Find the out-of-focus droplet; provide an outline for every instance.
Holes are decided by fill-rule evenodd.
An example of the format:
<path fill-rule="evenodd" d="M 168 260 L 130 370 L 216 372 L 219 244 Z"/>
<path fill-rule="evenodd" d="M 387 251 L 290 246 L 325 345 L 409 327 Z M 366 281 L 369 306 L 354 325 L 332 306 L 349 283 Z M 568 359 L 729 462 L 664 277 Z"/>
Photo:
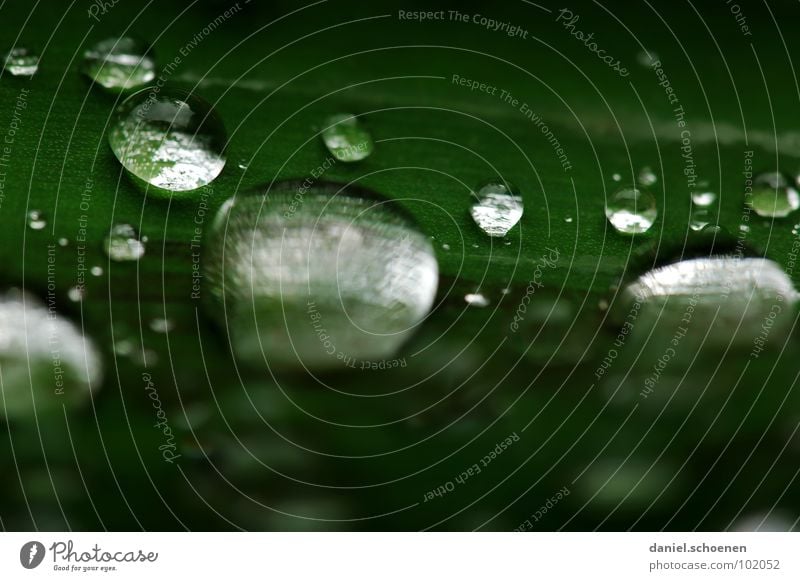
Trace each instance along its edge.
<path fill-rule="evenodd" d="M 657 176 L 653 170 L 648 166 L 644 166 L 640 171 L 638 175 L 638 180 L 639 184 L 646 187 L 654 185 L 658 180 Z"/>
<path fill-rule="evenodd" d="M 2 375 L 2 396 L 0 400 L 0 418 L 33 418 L 35 414 L 61 411 L 62 406 L 71 407 L 84 401 L 92 391 L 98 388 L 102 373 L 101 359 L 93 344 L 74 324 L 43 304 L 33 296 L 13 290 L 0 295 L 0 360 Z"/>
<path fill-rule="evenodd" d="M 85 297 L 86 293 L 84 287 L 80 286 L 74 286 L 67 290 L 67 295 L 70 301 L 75 302 L 81 302 Z"/>
<path fill-rule="evenodd" d="M 716 193 L 711 191 L 700 191 L 692 193 L 692 200 L 693 204 L 699 207 L 708 207 L 714 204 L 717 198 Z"/>
<path fill-rule="evenodd" d="M 106 89 L 114 91 L 122 91 L 140 88 L 154 79 L 156 75 L 155 68 L 155 60 L 150 56 L 147 45 L 139 40 L 127 37 L 106 39 L 99 42 L 85 52 L 81 69 L 84 74 Z"/>
<path fill-rule="evenodd" d="M 430 240 L 418 230 L 409 217 L 395 205 L 365 190 L 320 182 L 302 190 L 302 204 L 297 204 L 298 182 L 274 183 L 265 195 L 240 195 L 223 204 L 209 232 L 204 263 L 206 282 L 217 312 L 227 314 L 221 322 L 228 329 L 236 356 L 249 362 L 290 367 L 332 368 L 352 360 L 377 360 L 392 356 L 432 307 L 438 281 L 438 266 Z"/>
<path fill-rule="evenodd" d="M 119 262 L 132 261 L 138 261 L 145 253 L 145 244 L 139 239 L 133 226 L 126 224 L 119 224 L 112 227 L 110 234 L 106 237 L 104 245 L 104 250 L 111 260 Z"/>
<path fill-rule="evenodd" d="M 184 94 L 166 95 L 147 88 L 130 96 L 115 110 L 108 137 L 112 151 L 125 169 L 138 178 L 158 188 L 172 192 L 179 192 L 197 189 L 210 183 L 218 177 L 226 163 L 224 151 L 227 135 L 221 120 L 209 103 L 196 96 Z"/>
<path fill-rule="evenodd" d="M 655 198 L 649 191 L 631 188 L 624 188 L 611 195 L 606 203 L 605 214 L 608 220 L 617 231 L 624 234 L 635 234 L 645 232 L 651 228 L 657 217 L 657 208 Z"/>
<path fill-rule="evenodd" d="M 69 244 L 69 240 L 66 238 L 59 238 L 58 242 L 59 246 L 64 247 L 68 246 Z"/>
<path fill-rule="evenodd" d="M 102 267 L 98 266 L 93 266 L 90 270 L 90 272 L 93 276 L 98 277 L 102 276 L 103 272 L 103 271 Z"/>
<path fill-rule="evenodd" d="M 471 293 L 464 296 L 465 301 L 469 306 L 478 307 L 484 307 L 489 306 L 490 302 L 483 294 L 477 293 Z"/>
<path fill-rule="evenodd" d="M 374 149 L 374 145 L 370 134 L 356 116 L 349 114 L 336 114 L 325 119 L 323 123 L 324 127 L 321 136 L 324 143 L 330 152 L 339 162 L 354 162 L 362 160 L 371 155 Z"/>
<path fill-rule="evenodd" d="M 157 333 L 166 333 L 174 329 L 174 322 L 170 319 L 162 317 L 151 319 L 149 325 L 151 330 Z"/>
<path fill-rule="evenodd" d="M 521 197 L 514 187 L 501 179 L 489 181 L 483 184 L 473 193 L 474 201 L 470 211 L 473 219 L 482 231 L 492 237 L 503 237 L 518 223 L 523 214 L 523 202 Z"/>
<path fill-rule="evenodd" d="M 39 63 L 39 55 L 26 48 L 19 47 L 15 47 L 4 55 L 4 69 L 14 76 L 32 76 L 37 72 Z"/>

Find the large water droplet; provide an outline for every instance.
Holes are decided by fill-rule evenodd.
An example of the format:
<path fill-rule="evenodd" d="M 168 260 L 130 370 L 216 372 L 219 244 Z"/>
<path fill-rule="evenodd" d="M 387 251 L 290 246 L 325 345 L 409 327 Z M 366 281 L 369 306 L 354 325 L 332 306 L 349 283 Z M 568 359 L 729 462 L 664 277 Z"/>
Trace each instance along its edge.
<path fill-rule="evenodd" d="M 4 59 L 4 69 L 14 76 L 32 76 L 38 71 L 39 55 L 34 53 L 28 49 L 20 47 L 15 47 L 5 54 Z"/>
<path fill-rule="evenodd" d="M 199 188 L 213 181 L 225 166 L 224 148 L 227 137 L 222 121 L 207 102 L 193 95 L 182 94 L 174 96 L 162 95 L 152 89 L 144 89 L 127 98 L 115 111 L 114 118 L 108 137 L 113 152 L 125 168 L 135 176 L 156 187 L 171 191 L 185 191 Z"/>
<path fill-rule="evenodd" d="M 489 181 L 479 187 L 473 194 L 475 201 L 470 210 L 473 220 L 487 235 L 494 237 L 503 237 L 518 223 L 523 214 L 523 202 L 521 197 L 513 186 L 502 180 L 498 179 Z"/>
<path fill-rule="evenodd" d="M 657 210 L 655 197 L 649 191 L 632 188 L 626 188 L 613 193 L 605 205 L 605 215 L 614 228 L 619 232 L 625 234 L 635 234 L 645 232 L 651 228 L 657 217 Z"/>
<path fill-rule="evenodd" d="M 800 207 L 800 195 L 787 178 L 783 174 L 776 172 L 769 172 L 760 174 L 754 178 L 752 194 L 747 202 L 759 216 L 768 217 L 785 217 Z"/>
<path fill-rule="evenodd" d="M 121 91 L 142 87 L 155 78 L 155 62 L 148 52 L 148 47 L 141 41 L 127 37 L 111 38 L 99 42 L 85 52 L 82 67 L 82 72 L 106 89 Z"/>
<path fill-rule="evenodd" d="M 101 373 L 101 359 L 93 345 L 74 324 L 43 304 L 35 297 L 12 290 L 0 295 L 0 362 L 2 373 L 0 405 L 0 417 L 31 417 L 36 413 L 57 411 L 81 402 L 99 385 Z"/>
<path fill-rule="evenodd" d="M 206 281 L 229 333 L 237 356 L 250 362 L 282 366 L 336 367 L 353 360 L 373 360 L 391 357 L 431 308 L 438 283 L 438 267 L 429 238 L 418 231 L 411 220 L 393 204 L 359 188 L 320 183 L 305 189 L 301 183 L 287 182 L 273 185 L 266 195 L 237 196 L 224 204 L 210 229 L 207 245 L 208 258 L 204 262 Z"/>
<path fill-rule="evenodd" d="M 337 114 L 326 118 L 324 122 L 324 128 L 321 135 L 324 143 L 333 156 L 338 160 L 344 162 L 355 162 L 366 158 L 373 152 L 374 146 L 371 136 L 358 118 L 350 114 Z"/>
<path fill-rule="evenodd" d="M 139 239 L 133 226 L 126 224 L 120 224 L 113 226 L 109 234 L 105 239 L 104 246 L 104 250 L 111 260 L 121 262 L 139 260 L 145 253 L 145 245 L 143 241 Z"/>

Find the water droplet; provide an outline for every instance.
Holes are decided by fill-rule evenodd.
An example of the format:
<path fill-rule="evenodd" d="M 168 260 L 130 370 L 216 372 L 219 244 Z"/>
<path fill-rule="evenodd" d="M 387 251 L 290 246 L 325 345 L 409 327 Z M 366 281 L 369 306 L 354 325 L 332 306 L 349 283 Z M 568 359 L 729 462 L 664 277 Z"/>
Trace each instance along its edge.
<path fill-rule="evenodd" d="M 28 215 L 28 226 L 33 230 L 43 230 L 46 226 L 46 221 L 43 216 L 42 212 L 38 210 L 31 210 Z"/>
<path fill-rule="evenodd" d="M 750 230 L 750 229 L 749 225 L 745 224 L 740 224 L 739 226 L 739 230 L 743 232 L 749 232 Z"/>
<path fill-rule="evenodd" d="M 795 188 L 783 174 L 776 172 L 768 172 L 756 176 L 753 181 L 753 190 L 748 202 L 758 216 L 775 218 L 785 217 L 800 207 L 800 196 Z"/>
<path fill-rule="evenodd" d="M 650 229 L 657 217 L 657 210 L 655 198 L 649 191 L 630 188 L 625 188 L 614 193 L 606 203 L 605 214 L 608 220 L 617 231 L 624 234 L 630 234 L 643 233 Z"/>
<path fill-rule="evenodd" d="M 598 302 L 598 308 L 603 311 L 607 310 L 609 306 L 608 300 L 602 299 Z"/>
<path fill-rule="evenodd" d="M 492 237 L 503 237 L 518 223 L 523 214 L 523 201 L 515 187 L 500 179 L 485 182 L 473 194 L 475 200 L 471 208 L 471 215 L 476 224 L 488 235 Z"/>
<path fill-rule="evenodd" d="M 174 322 L 167 318 L 155 318 L 150 321 L 149 325 L 151 330 L 157 333 L 163 334 L 168 332 L 174 329 Z"/>
<path fill-rule="evenodd" d="M 466 303 L 471 306 L 478 307 L 485 307 L 489 305 L 490 301 L 483 295 L 479 293 L 473 293 L 471 294 L 467 294 L 464 298 Z"/>
<path fill-rule="evenodd" d="M 480 247 L 480 245 L 478 244 L 474 244 L 471 246 L 475 249 L 481 248 Z"/>
<path fill-rule="evenodd" d="M 341 366 L 355 360 L 376 360 L 391 357 L 428 313 L 433 303 L 438 282 L 438 267 L 431 242 L 399 207 L 361 188 L 319 182 L 304 190 L 302 205 L 296 205 L 298 182 L 274 183 L 265 195 L 240 195 L 225 202 L 210 228 L 203 265 L 208 289 L 215 301 L 224 303 L 227 322 L 234 351 L 239 358 L 261 365 L 266 359 L 270 365 L 327 368 Z"/>
<path fill-rule="evenodd" d="M 14 76 L 32 76 L 38 71 L 39 56 L 28 49 L 19 47 L 15 47 L 8 52 L 4 57 L 4 69 Z"/>
<path fill-rule="evenodd" d="M 103 271 L 102 267 L 98 266 L 93 266 L 90 270 L 90 272 L 93 276 L 98 277 L 102 276 L 103 272 Z"/>
<path fill-rule="evenodd" d="M 227 136 L 222 122 L 209 103 L 196 96 L 184 94 L 169 96 L 154 92 L 150 89 L 144 89 L 128 97 L 116 110 L 108 136 L 111 148 L 122 165 L 135 176 L 156 187 L 174 192 L 197 189 L 212 182 L 223 170 L 226 160 L 224 153 Z"/>
<path fill-rule="evenodd" d="M 68 290 L 67 295 L 70 301 L 75 302 L 82 302 L 86 295 L 85 287 L 81 286 L 73 286 Z"/>
<path fill-rule="evenodd" d="M 709 223 L 700 231 L 705 235 L 711 237 L 726 235 L 728 231 L 723 227 L 717 224 Z"/>
<path fill-rule="evenodd" d="M 126 224 L 119 224 L 112 227 L 110 234 L 105 239 L 104 249 L 110 259 L 118 262 L 139 260 L 145 253 L 145 244 L 139 239 L 133 226 Z"/>
<path fill-rule="evenodd" d="M 694 192 L 692 195 L 692 201 L 694 205 L 701 207 L 706 207 L 711 206 L 715 202 L 717 197 L 715 192 L 710 191 L 703 191 L 699 192 Z"/>
<path fill-rule="evenodd" d="M 573 222 L 573 218 L 571 217 L 565 217 L 564 220 L 567 223 L 571 223 Z"/>
<path fill-rule="evenodd" d="M 637 53 L 636 58 L 637 62 L 641 65 L 645 67 L 651 67 L 652 65 L 660 60 L 658 55 L 654 51 L 642 50 Z"/>
<path fill-rule="evenodd" d="M 446 251 L 449 251 L 451 247 L 450 246 L 449 244 L 445 243 L 442 244 L 442 249 Z"/>
<path fill-rule="evenodd" d="M 0 296 L 0 359 L 2 363 L 2 397 L 0 401 L 0 417 L 28 417 L 45 412 L 60 413 L 64 405 L 70 407 L 85 401 L 90 391 L 99 387 L 102 371 L 100 357 L 91 341 L 81 333 L 75 324 L 49 309 L 35 297 L 13 290 Z"/>
<path fill-rule="evenodd" d="M 59 246 L 64 247 L 68 246 L 69 242 L 70 241 L 66 238 L 59 238 L 58 242 Z"/>
<path fill-rule="evenodd" d="M 712 211 L 708 208 L 703 207 L 695 208 L 692 207 L 689 225 L 692 230 L 697 231 L 703 230 L 707 226 L 713 222 L 716 222 L 716 217 Z"/>
<path fill-rule="evenodd" d="M 508 288 L 503 288 L 500 292 L 502 293 L 500 294 L 506 295 L 510 294 L 511 290 Z"/>
<path fill-rule="evenodd" d="M 645 165 L 640 171 L 638 175 L 638 180 L 640 185 L 645 186 L 650 186 L 654 185 L 657 181 L 657 176 L 651 168 Z"/>
<path fill-rule="evenodd" d="M 620 173 L 615 173 L 613 174 L 612 175 L 612 180 L 616 182 L 620 182 L 622 178 Z"/>
<path fill-rule="evenodd" d="M 148 52 L 148 48 L 144 42 L 128 37 L 110 38 L 99 42 L 85 52 L 81 70 L 86 75 L 104 88 L 116 91 L 123 91 L 142 87 L 155 78 L 155 62 Z"/>
<path fill-rule="evenodd" d="M 326 118 L 324 122 L 324 128 L 321 134 L 322 140 L 332 155 L 338 160 L 344 162 L 354 162 L 362 160 L 369 156 L 374 151 L 374 146 L 371 136 L 357 117 L 350 114 L 337 114 Z"/>

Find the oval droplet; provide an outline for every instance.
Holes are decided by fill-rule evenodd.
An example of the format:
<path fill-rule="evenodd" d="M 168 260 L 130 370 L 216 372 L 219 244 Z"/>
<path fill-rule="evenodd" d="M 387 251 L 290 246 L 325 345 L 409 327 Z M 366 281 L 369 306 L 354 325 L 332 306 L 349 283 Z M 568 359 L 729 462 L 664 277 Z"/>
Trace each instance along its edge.
<path fill-rule="evenodd" d="M 120 224 L 113 226 L 109 234 L 105 239 L 104 244 L 104 248 L 105 252 L 110 259 L 118 262 L 133 261 L 139 260 L 145 253 L 145 245 L 143 241 L 139 239 L 133 226 L 126 224 Z"/>
<path fill-rule="evenodd" d="M 150 56 L 147 45 L 142 41 L 128 37 L 106 39 L 99 42 L 85 52 L 83 57 L 82 72 L 101 86 L 107 89 L 118 92 L 142 87 L 154 79 L 156 75 L 155 70 L 156 66 L 154 59 Z"/>
<path fill-rule="evenodd" d="M 156 89 L 148 88 L 131 95 L 116 109 L 108 137 L 111 148 L 122 165 L 132 174 L 147 183 L 167 191 L 174 192 L 193 190 L 208 184 L 218 177 L 227 162 L 224 153 L 227 136 L 221 120 L 211 106 L 202 99 L 193 95 L 182 94 L 173 96 L 161 95 Z"/>
<path fill-rule="evenodd" d="M 31 210 L 28 214 L 28 225 L 30 229 L 35 230 L 41 230 L 45 228 L 47 223 L 41 211 L 37 210 Z"/>
<path fill-rule="evenodd" d="M 265 195 L 236 196 L 222 206 L 210 230 L 204 263 L 206 280 L 217 313 L 226 313 L 225 321 L 236 356 L 249 362 L 289 367 L 332 368 L 356 360 L 377 360 L 392 356 L 431 309 L 438 284 L 438 267 L 430 240 L 393 204 L 363 189 L 318 182 L 309 188 L 298 182 L 286 182 L 273 185 Z"/>
<path fill-rule="evenodd" d="M 655 197 L 649 191 L 632 188 L 624 188 L 611 195 L 605 206 L 605 215 L 614 228 L 619 232 L 625 234 L 634 234 L 646 232 L 651 228 L 657 217 L 657 209 Z"/>
<path fill-rule="evenodd" d="M 520 220 L 523 214 L 523 200 L 514 186 L 501 179 L 487 181 L 472 194 L 475 200 L 470 210 L 471 215 L 474 221 L 483 232 L 492 237 L 504 237 Z"/>
<path fill-rule="evenodd" d="M 753 180 L 752 194 L 747 201 L 757 215 L 764 217 L 778 218 L 785 217 L 800 207 L 800 195 L 787 178 L 779 172 L 768 172 L 757 175 Z"/>
<path fill-rule="evenodd" d="M 694 192 L 692 195 L 692 202 L 697 206 L 702 207 L 706 207 L 711 206 L 715 202 L 717 197 L 715 192 L 709 191 L 702 191 L 698 192 Z"/>
<path fill-rule="evenodd" d="M 464 296 L 465 301 L 469 306 L 478 307 L 484 307 L 489 306 L 490 302 L 483 294 L 477 293 L 471 293 Z"/>
<path fill-rule="evenodd" d="M 362 160 L 373 153 L 374 147 L 371 135 L 356 116 L 349 114 L 336 114 L 325 119 L 324 126 L 321 136 L 324 143 L 332 155 L 339 161 L 350 163 Z"/>
<path fill-rule="evenodd" d="M 4 69 L 14 76 L 32 76 L 37 72 L 39 63 L 39 55 L 26 48 L 16 47 L 6 53 L 4 57 Z"/>

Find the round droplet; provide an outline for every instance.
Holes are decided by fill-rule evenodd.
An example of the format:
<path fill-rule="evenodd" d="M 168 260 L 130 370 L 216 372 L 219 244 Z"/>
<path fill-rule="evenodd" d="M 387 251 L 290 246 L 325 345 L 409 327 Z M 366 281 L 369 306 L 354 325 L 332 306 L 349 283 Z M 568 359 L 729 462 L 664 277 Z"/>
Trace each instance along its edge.
<path fill-rule="evenodd" d="M 59 246 L 64 247 L 68 246 L 69 242 L 70 241 L 66 238 L 59 238 L 58 242 Z"/>
<path fill-rule="evenodd" d="M 694 207 L 691 211 L 689 226 L 693 231 L 700 231 L 713 222 L 716 222 L 716 217 L 712 211 L 708 208 L 702 207 Z"/>
<path fill-rule="evenodd" d="M 151 320 L 149 324 L 151 330 L 157 333 L 163 334 L 169 332 L 174 328 L 174 324 L 172 320 L 166 318 L 160 317 L 162 318 L 156 318 Z"/>
<path fill-rule="evenodd" d="M 90 272 L 93 276 L 98 277 L 102 276 L 103 272 L 103 271 L 102 267 L 98 266 L 93 266 L 90 270 Z"/>
<path fill-rule="evenodd" d="M 651 228 L 657 217 L 657 210 L 655 198 L 649 191 L 630 188 L 625 188 L 614 193 L 608 200 L 605 207 L 605 215 L 614 228 L 619 232 L 625 234 L 635 234 L 645 232 Z"/>
<path fill-rule="evenodd" d="M 129 261 L 138 261 L 145 253 L 145 245 L 138 237 L 136 232 L 132 225 L 125 224 L 119 224 L 112 227 L 111 231 L 105 239 L 104 250 L 111 260 L 120 262 Z"/>
<path fill-rule="evenodd" d="M 620 174 L 619 173 L 616 173 L 612 174 L 612 180 L 616 182 L 620 182 L 622 178 Z"/>
<path fill-rule="evenodd" d="M 651 186 L 655 184 L 658 180 L 657 176 L 653 170 L 649 167 L 645 165 L 640 171 L 638 175 L 638 180 L 640 185 L 645 186 Z"/>
<path fill-rule="evenodd" d="M 2 396 L 0 400 L 0 417 L 27 418 L 45 412 L 60 412 L 63 406 L 71 407 L 84 401 L 91 391 L 99 387 L 102 371 L 100 357 L 90 340 L 84 336 L 74 324 L 46 306 L 33 296 L 12 290 L 0 295 L 0 361 L 2 365 Z"/>
<path fill-rule="evenodd" d="M 717 196 L 715 192 L 709 191 L 702 191 L 698 192 L 694 192 L 692 195 L 692 201 L 694 205 L 701 207 L 707 207 L 713 205 L 716 200 Z"/>
<path fill-rule="evenodd" d="M 523 201 L 516 188 L 501 179 L 497 179 L 486 182 L 473 193 L 474 201 L 470 211 L 472 218 L 483 232 L 492 237 L 504 237 L 520 220 L 523 214 Z"/>
<path fill-rule="evenodd" d="M 795 188 L 783 174 L 776 172 L 761 173 L 754 178 L 752 192 L 748 202 L 758 216 L 776 218 L 785 217 L 800 207 L 800 196 Z"/>
<path fill-rule="evenodd" d="M 37 210 L 31 210 L 28 215 L 28 226 L 33 230 L 41 230 L 45 228 L 47 223 L 41 211 Z"/>
<path fill-rule="evenodd" d="M 39 56 L 28 49 L 19 47 L 15 47 L 8 52 L 4 57 L 4 69 L 14 76 L 32 76 L 38 71 Z"/>
<path fill-rule="evenodd" d="M 85 287 L 81 286 L 74 286 L 67 290 L 67 295 L 70 301 L 77 303 L 83 301 L 86 294 Z"/>
<path fill-rule="evenodd" d="M 265 194 L 241 195 L 226 201 L 210 228 L 203 265 L 215 312 L 224 317 L 220 322 L 229 330 L 234 351 L 239 358 L 255 363 L 292 367 L 334 368 L 356 360 L 378 360 L 391 357 L 430 311 L 438 283 L 438 266 L 430 240 L 418 230 L 406 213 L 393 204 L 363 189 L 319 182 L 308 188 L 297 182 L 286 182 L 273 185 Z M 296 201 L 302 191 L 302 204 Z"/>
<path fill-rule="evenodd" d="M 490 301 L 483 295 L 479 293 L 466 294 L 464 298 L 466 303 L 470 306 L 477 307 L 485 307 L 489 305 Z"/>
<path fill-rule="evenodd" d="M 324 127 L 321 136 L 323 141 L 329 151 L 338 161 L 347 162 L 355 162 L 366 158 L 374 151 L 374 145 L 370 133 L 366 130 L 361 122 L 356 116 L 349 114 L 338 114 L 327 117 L 323 123 Z"/>
<path fill-rule="evenodd" d="M 128 37 L 110 38 L 99 42 L 85 52 L 81 71 L 104 88 L 114 91 L 123 91 L 142 87 L 155 78 L 155 62 L 148 52 L 148 47 L 141 41 Z"/>
<path fill-rule="evenodd" d="M 108 137 L 111 148 L 122 165 L 134 176 L 158 188 L 172 192 L 193 190 L 209 184 L 222 172 L 226 161 L 224 150 L 227 138 L 222 121 L 207 102 L 193 95 L 182 94 L 173 96 L 162 95 L 152 87 L 131 95 L 116 109 Z"/>

